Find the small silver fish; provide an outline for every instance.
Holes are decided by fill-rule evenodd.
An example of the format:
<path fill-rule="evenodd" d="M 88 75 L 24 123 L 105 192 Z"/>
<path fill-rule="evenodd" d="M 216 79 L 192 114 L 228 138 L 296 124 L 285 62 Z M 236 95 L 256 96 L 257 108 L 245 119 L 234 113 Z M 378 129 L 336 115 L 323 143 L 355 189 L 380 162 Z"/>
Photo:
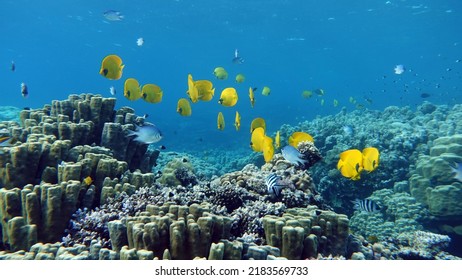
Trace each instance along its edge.
<path fill-rule="evenodd" d="M 27 85 L 23 82 L 21 84 L 21 93 L 24 98 L 26 98 L 28 95 L 28 89 Z"/>
<path fill-rule="evenodd" d="M 354 132 L 354 130 L 352 126 L 348 125 L 344 125 L 342 128 L 342 129 L 346 136 L 351 137 L 349 136 L 353 136 Z"/>
<path fill-rule="evenodd" d="M 108 10 L 104 12 L 103 15 L 107 20 L 112 21 L 120 21 L 124 19 L 124 17 L 121 13 L 121 12 L 113 10 Z"/>
<path fill-rule="evenodd" d="M 111 86 L 109 89 L 111 95 L 114 96 L 116 95 L 116 90 L 114 86 Z"/>
<path fill-rule="evenodd" d="M 401 65 L 396 65 L 394 69 L 394 73 L 399 75 L 400 74 L 404 73 L 405 72 L 405 68 L 404 66 L 400 64 Z"/>
<path fill-rule="evenodd" d="M 236 64 L 240 64 L 244 63 L 244 59 L 243 58 L 239 56 L 239 52 L 238 49 L 235 49 L 234 55 L 234 59 L 233 57 L 232 62 Z"/>
<path fill-rule="evenodd" d="M 140 38 L 138 38 L 136 43 L 138 44 L 136 45 L 140 47 L 143 46 L 144 42 L 144 40 L 141 36 Z"/>
<path fill-rule="evenodd" d="M 456 163 L 455 167 L 451 167 L 454 174 L 454 179 L 459 181 L 462 182 L 462 163 Z"/>
<path fill-rule="evenodd" d="M 297 166 L 304 166 L 308 161 L 302 158 L 302 154 L 295 148 L 293 146 L 287 145 L 281 149 L 282 157 L 283 155 L 284 159 Z"/>
<path fill-rule="evenodd" d="M 148 144 L 156 143 L 160 141 L 162 138 L 162 134 L 160 130 L 153 124 L 146 124 L 142 126 L 136 126 L 137 130 L 135 131 L 129 131 L 129 134 L 126 136 L 137 136 L 132 140 L 136 141 L 141 142 Z"/>

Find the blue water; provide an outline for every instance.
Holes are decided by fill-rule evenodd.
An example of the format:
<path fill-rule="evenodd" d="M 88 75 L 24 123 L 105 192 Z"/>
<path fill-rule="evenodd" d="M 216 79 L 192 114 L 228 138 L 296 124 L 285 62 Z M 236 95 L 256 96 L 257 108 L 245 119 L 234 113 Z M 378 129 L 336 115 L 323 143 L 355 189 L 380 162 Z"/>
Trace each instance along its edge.
<path fill-rule="evenodd" d="M 216 0 L 188 1 L 151 1 L 25 0 L 1 0 L 0 5 L 0 79 L 2 87 L 0 105 L 39 108 L 55 99 L 66 99 L 70 93 L 98 93 L 109 98 L 109 86 L 115 86 L 117 90 L 117 107 L 128 106 L 135 108 L 139 115 L 149 114 L 149 120 L 157 124 L 165 134 L 164 145 L 179 148 L 248 148 L 250 122 L 255 117 L 266 118 L 268 134 L 272 134 L 284 123 L 293 124 L 322 115 L 335 114 L 345 107 L 350 111 L 355 109 L 355 105 L 348 102 L 350 95 L 367 108 L 382 109 L 390 105 L 415 107 L 423 101 L 421 93 L 429 93 L 431 97 L 425 99 L 437 104 L 455 104 L 461 102 L 462 60 L 462 33 L 458 27 L 462 25 L 462 2 L 449 0 L 405 1 L 366 0 L 334 1 L 301 0 L 229 1 Z M 179 116 L 175 111 L 177 99 L 185 96 L 188 72 L 196 79 L 209 79 L 214 82 L 216 93 L 213 101 L 193 104 L 193 115 L 188 118 Z M 123 82 L 133 76 L 142 84 L 155 83 L 164 90 L 164 98 L 161 104 L 148 104 L 141 100 L 131 102 L 123 97 Z M 123 60 L 125 67 L 122 79 L 113 82 L 99 75 L 101 61 L 107 54 L 118 54 Z M 221 90 L 233 85 L 239 93 L 239 102 L 235 107 L 225 108 L 217 103 Z M 109 9 L 121 11 L 125 20 L 116 22 L 106 20 L 102 13 Z M 320 88 L 327 92 L 323 97 L 301 98 L 302 90 Z M 212 74 L 216 66 L 224 66 L 230 75 L 227 81 L 216 80 Z M 223 112 L 226 122 L 225 132 L 216 130 L 216 116 L 219 111 Z M 258 87 L 255 109 L 250 107 L 248 92 L 249 86 Z M 236 109 L 242 114 L 242 130 L 236 133 L 233 124 Z M 238 66 L 231 62 L 236 47 L 246 62 Z M 20 82 L 25 82 L 29 88 L 29 98 L 22 98 L 20 91 Z M 403 64 L 408 70 L 401 75 L 394 74 L 393 69 L 397 64 Z M 238 72 L 247 76 L 244 84 L 236 84 L 233 79 Z M 260 91 L 264 85 L 271 87 L 271 96 L 261 96 Z M 143 36 L 145 43 L 141 48 L 136 45 L 136 39 Z M 12 60 L 16 63 L 16 71 L 12 72 L 9 67 Z M 333 107 L 333 99 L 339 100 L 339 107 Z M 321 98 L 326 102 L 321 107 Z"/>

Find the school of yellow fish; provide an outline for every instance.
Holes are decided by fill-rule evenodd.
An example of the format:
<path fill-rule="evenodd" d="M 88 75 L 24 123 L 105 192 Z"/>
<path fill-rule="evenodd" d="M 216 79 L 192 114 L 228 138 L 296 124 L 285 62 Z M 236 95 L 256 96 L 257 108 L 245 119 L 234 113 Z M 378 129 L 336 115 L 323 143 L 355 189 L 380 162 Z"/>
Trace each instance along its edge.
<path fill-rule="evenodd" d="M 371 172 L 378 168 L 380 152 L 375 147 L 369 147 L 360 151 L 356 149 L 347 150 L 340 154 L 340 158 L 337 164 L 337 168 L 343 176 L 352 180 L 359 180 L 361 172 L 364 170 Z M 179 115 L 187 117 L 192 115 L 192 111 L 191 102 L 194 103 L 201 101 L 207 102 L 213 99 L 215 93 L 215 89 L 211 80 L 194 80 L 192 74 L 188 74 L 186 94 L 189 98 L 179 98 L 177 104 L 176 110 Z M 280 133 L 277 131 L 274 139 L 266 134 L 266 124 L 263 118 L 258 117 L 253 119 L 250 126 L 251 139 L 250 146 L 254 152 L 262 152 L 265 162 L 269 162 L 272 158 L 276 149 L 281 149 Z M 145 101 L 151 103 L 158 103 L 162 101 L 163 93 L 162 89 L 158 86 L 154 84 L 146 84 L 141 87 L 138 81 L 134 78 L 127 78 L 124 83 L 124 96 L 129 100 L 134 101 L 141 98 Z M 105 57 L 101 64 L 100 74 L 106 78 L 112 80 L 117 80 L 122 77 L 124 66 L 122 60 L 119 56 L 113 54 Z M 238 93 L 234 87 L 226 87 L 221 92 L 218 103 L 225 107 L 232 107 L 236 105 L 239 99 Z M 313 137 L 307 133 L 303 132 L 294 132 L 288 139 L 288 144 L 296 148 L 300 142 L 305 141 L 315 142 Z M 220 66 L 213 69 L 213 74 L 217 80 L 226 80 L 228 77 L 228 73 L 225 68 Z M 303 90 L 302 97 L 306 99 L 311 98 L 314 94 L 321 98 L 326 92 L 322 89 L 315 89 L 313 90 Z M 219 112 L 217 118 L 217 130 L 225 130 L 225 121 L 223 113 Z M 249 87 L 249 97 L 251 107 L 254 108 L 256 101 L 255 92 L 258 88 Z M 234 124 L 236 131 L 239 131 L 241 126 L 241 115 L 236 110 Z M 244 74 L 238 73 L 235 77 L 235 82 L 240 84 L 246 81 Z M 271 94 L 271 90 L 268 86 L 264 86 L 261 91 L 261 95 L 268 96 Z M 333 107 L 339 106 L 339 100 L 333 99 Z M 356 100 L 350 97 L 349 102 L 356 105 Z M 324 105 L 325 100 L 322 97 L 319 104 Z"/>

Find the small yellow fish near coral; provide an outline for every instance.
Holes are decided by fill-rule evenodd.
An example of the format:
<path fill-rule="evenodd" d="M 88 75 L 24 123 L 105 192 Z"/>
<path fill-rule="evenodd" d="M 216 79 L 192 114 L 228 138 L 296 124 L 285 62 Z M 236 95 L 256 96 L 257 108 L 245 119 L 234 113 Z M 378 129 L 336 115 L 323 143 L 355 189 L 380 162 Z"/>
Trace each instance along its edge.
<path fill-rule="evenodd" d="M 235 80 L 237 83 L 243 83 L 245 80 L 245 76 L 242 74 L 240 73 L 236 75 Z"/>
<path fill-rule="evenodd" d="M 124 66 L 122 63 L 122 59 L 119 56 L 115 55 L 107 55 L 103 60 L 101 64 L 101 68 L 99 73 L 106 78 L 112 80 L 116 80 L 121 79 Z"/>
<path fill-rule="evenodd" d="M 218 103 L 226 107 L 231 107 L 235 105 L 237 103 L 238 99 L 238 95 L 235 89 L 231 87 L 227 87 L 229 88 L 225 88 L 221 93 L 220 99 L 219 99 Z"/>
<path fill-rule="evenodd" d="M 224 116 L 223 116 L 222 112 L 219 112 L 217 118 L 217 128 L 220 130 L 224 130 L 225 126 Z"/>
<path fill-rule="evenodd" d="M 140 86 L 137 80 L 133 78 L 129 78 L 125 81 L 124 86 L 124 96 L 128 99 L 132 101 L 139 99 L 142 96 Z"/>
<path fill-rule="evenodd" d="M 253 108 L 255 104 L 255 97 L 254 92 L 258 89 L 256 88 L 249 87 L 249 96 L 252 109 Z"/>
<path fill-rule="evenodd" d="M 217 79 L 224 80 L 228 78 L 228 74 L 226 70 L 222 67 L 216 67 L 213 72 L 213 73 Z"/>
<path fill-rule="evenodd" d="M 258 118 L 254 118 L 251 123 L 250 132 L 251 134 L 256 128 L 261 127 L 263 128 L 263 131 L 266 131 L 266 123 L 264 119 L 259 117 Z"/>
<path fill-rule="evenodd" d="M 198 80 L 194 82 L 195 87 L 196 87 L 198 92 L 198 96 L 199 100 L 204 101 L 210 101 L 213 97 L 215 92 L 215 88 L 213 88 L 213 85 L 211 81 L 207 80 Z"/>
<path fill-rule="evenodd" d="M 192 102 L 195 103 L 198 101 L 199 97 L 198 89 L 197 88 L 194 83 L 194 81 L 191 74 L 188 74 L 188 89 L 187 93 L 189 96 Z"/>
<path fill-rule="evenodd" d="M 252 131 L 250 146 L 256 152 L 262 152 L 263 150 L 263 141 L 265 136 L 265 132 L 263 128 L 261 127 L 259 127 Z"/>
<path fill-rule="evenodd" d="M 362 163 L 364 170 L 371 172 L 375 170 L 378 167 L 380 154 L 377 148 L 373 147 L 367 147 L 362 150 Z"/>
<path fill-rule="evenodd" d="M 142 97 L 146 102 L 153 103 L 158 103 L 162 101 L 163 93 L 162 89 L 158 86 L 154 84 L 145 84 L 142 88 L 141 93 L 142 91 Z"/>
<path fill-rule="evenodd" d="M 278 149 L 280 148 L 280 131 L 277 131 L 275 138 L 275 148 Z"/>
<path fill-rule="evenodd" d="M 192 112 L 191 106 L 189 102 L 186 98 L 180 98 L 177 103 L 177 107 L 176 111 L 182 116 L 191 116 Z"/>
<path fill-rule="evenodd" d="M 238 111 L 236 111 L 235 119 L 235 123 L 234 124 L 237 132 L 238 131 L 240 130 L 241 122 L 241 117 Z"/>
<path fill-rule="evenodd" d="M 295 132 L 289 137 L 288 141 L 289 145 L 295 147 L 293 148 L 298 148 L 298 144 L 303 141 L 309 141 L 314 143 L 314 139 L 310 134 L 303 132 Z"/>
<path fill-rule="evenodd" d="M 270 95 L 271 91 L 269 87 L 265 86 L 264 86 L 262 90 L 262 95 L 266 96 Z"/>
<path fill-rule="evenodd" d="M 265 136 L 262 143 L 262 150 L 265 162 L 267 163 L 270 162 L 274 154 L 274 152 L 273 139 L 270 137 L 265 135 Z"/>
<path fill-rule="evenodd" d="M 90 176 L 87 176 L 87 177 L 83 179 L 83 182 L 88 186 L 90 186 L 92 184 L 93 180 Z"/>
<path fill-rule="evenodd" d="M 363 163 L 362 155 L 361 151 L 355 149 L 351 149 L 345 151 L 340 154 L 340 158 L 337 164 L 337 168 L 343 176 L 352 180 L 360 180 L 360 174 L 363 169 L 362 161 Z"/>

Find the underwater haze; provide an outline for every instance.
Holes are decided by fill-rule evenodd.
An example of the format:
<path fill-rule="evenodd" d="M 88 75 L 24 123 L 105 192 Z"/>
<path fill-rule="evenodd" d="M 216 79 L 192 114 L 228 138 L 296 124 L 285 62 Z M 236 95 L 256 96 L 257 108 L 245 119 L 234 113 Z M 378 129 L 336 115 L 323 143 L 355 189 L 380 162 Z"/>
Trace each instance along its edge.
<path fill-rule="evenodd" d="M 455 104 L 461 102 L 461 52 L 462 34 L 457 26 L 462 26 L 461 7 L 460 1 L 422 0 L 362 1 L 317 1 L 313 0 L 283 1 L 197 1 L 175 0 L 153 1 L 69 1 L 35 1 L 13 0 L 0 2 L 1 54 L 0 78 L 3 84 L 1 106 L 10 106 L 39 108 L 55 99 L 60 100 L 73 93 L 97 93 L 110 98 L 109 87 L 114 86 L 116 90 L 117 107 L 130 106 L 140 115 L 149 114 L 148 121 L 155 123 L 164 133 L 165 145 L 181 150 L 209 144 L 218 147 L 248 147 L 250 121 L 257 116 L 266 119 L 268 131 L 275 132 L 283 123 L 293 124 L 320 116 L 335 114 L 344 108 L 348 111 L 359 109 L 382 109 L 391 105 L 417 107 L 424 99 L 436 104 Z M 210 102 L 193 104 L 192 117 L 182 117 L 175 111 L 177 99 L 186 97 L 188 72 L 196 79 L 207 79 L 213 81 L 217 97 L 225 87 L 235 87 L 239 95 L 237 106 L 226 108 L 219 105 L 216 97 Z M 136 78 L 141 84 L 152 83 L 159 85 L 164 93 L 163 101 L 158 104 L 127 100 L 123 96 L 124 80 L 130 77 Z M 98 74 L 102 59 L 109 54 L 116 54 L 121 57 L 125 66 L 122 79 L 108 80 Z M 229 73 L 228 80 L 216 80 L 212 73 L 216 66 L 223 66 Z M 223 112 L 226 124 L 225 131 L 216 130 L 216 116 L 219 111 Z M 235 110 L 240 112 L 242 119 L 241 133 L 236 133 L 233 126 Z M 109 10 L 118 11 L 123 17 L 120 21 L 109 20 L 102 14 Z M 323 89 L 324 96 L 301 97 L 303 90 Z M 251 108 L 248 95 L 248 87 L 257 87 L 255 108 Z M 244 61 L 241 65 L 232 63 L 235 48 Z M 27 83 L 29 95 L 23 99 L 20 86 L 22 82 Z M 247 77 L 243 83 L 237 84 L 234 78 L 239 72 Z M 394 74 L 395 65 L 404 65 L 405 71 L 401 74 Z M 263 96 L 260 91 L 265 85 L 272 89 L 269 96 Z M 144 38 L 143 46 L 137 46 L 137 38 Z M 10 69 L 13 60 L 16 68 L 14 72 Z"/>

